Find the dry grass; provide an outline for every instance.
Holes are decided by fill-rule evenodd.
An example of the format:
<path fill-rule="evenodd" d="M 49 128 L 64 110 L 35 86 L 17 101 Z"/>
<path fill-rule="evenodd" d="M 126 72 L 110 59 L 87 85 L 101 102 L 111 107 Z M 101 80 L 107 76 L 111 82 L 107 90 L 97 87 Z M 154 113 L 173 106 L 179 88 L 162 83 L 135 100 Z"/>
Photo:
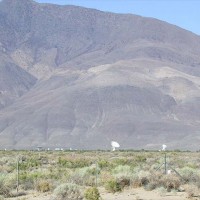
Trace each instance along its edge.
<path fill-rule="evenodd" d="M 197 152 L 167 152 L 167 157 L 171 159 L 167 161 L 179 174 L 178 176 L 172 169 L 172 174 L 166 175 L 164 173 L 164 167 L 162 166 L 164 159 L 164 155 L 159 152 L 145 152 L 121 151 L 111 152 L 101 151 L 97 152 L 91 151 L 71 151 L 65 152 L 59 151 L 55 152 L 51 151 L 46 152 L 44 151 L 39 152 L 29 151 L 0 151 L 0 196 L 5 197 L 12 196 L 13 191 L 16 191 L 17 183 L 17 172 L 16 167 L 17 157 L 19 157 L 19 190 L 26 192 L 33 190 L 43 193 L 48 192 L 53 193 L 53 191 L 58 185 L 67 184 L 77 184 L 85 191 L 89 185 L 93 187 L 97 185 L 104 187 L 110 182 L 114 189 L 118 184 L 122 191 L 124 187 L 143 187 L 147 190 L 153 190 L 157 188 L 164 188 L 163 191 L 178 191 L 180 186 L 187 184 L 187 192 L 190 197 L 197 195 L 200 185 L 199 155 Z"/>

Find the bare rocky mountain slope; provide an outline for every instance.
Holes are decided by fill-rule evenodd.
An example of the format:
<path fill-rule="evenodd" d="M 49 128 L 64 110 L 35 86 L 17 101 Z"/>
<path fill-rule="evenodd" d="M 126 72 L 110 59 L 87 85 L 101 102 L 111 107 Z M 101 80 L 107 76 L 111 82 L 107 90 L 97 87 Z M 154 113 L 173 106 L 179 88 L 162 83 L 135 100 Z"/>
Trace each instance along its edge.
<path fill-rule="evenodd" d="M 154 149 L 165 143 L 171 148 L 189 149 L 198 150 L 200 121 L 200 36 L 178 27 L 156 19 L 127 14 L 118 14 L 103 12 L 96 10 L 72 6 L 62 6 L 47 4 L 40 4 L 30 0 L 2 0 L 0 4 L 0 148 L 32 149 L 40 145 L 46 148 L 104 149 L 110 149 L 110 140 L 116 140 L 120 143 L 122 148 L 145 149 Z"/>

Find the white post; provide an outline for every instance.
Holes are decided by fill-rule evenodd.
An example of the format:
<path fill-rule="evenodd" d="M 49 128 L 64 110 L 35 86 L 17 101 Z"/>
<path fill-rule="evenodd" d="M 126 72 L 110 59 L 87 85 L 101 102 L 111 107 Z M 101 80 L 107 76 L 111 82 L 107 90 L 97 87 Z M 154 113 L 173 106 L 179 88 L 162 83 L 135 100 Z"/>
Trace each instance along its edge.
<path fill-rule="evenodd" d="M 96 160 L 96 175 L 95 180 L 96 178 L 95 184 L 97 188 L 98 186 L 98 162 Z"/>
<path fill-rule="evenodd" d="M 19 190 L 19 157 L 17 157 L 17 193 Z"/>

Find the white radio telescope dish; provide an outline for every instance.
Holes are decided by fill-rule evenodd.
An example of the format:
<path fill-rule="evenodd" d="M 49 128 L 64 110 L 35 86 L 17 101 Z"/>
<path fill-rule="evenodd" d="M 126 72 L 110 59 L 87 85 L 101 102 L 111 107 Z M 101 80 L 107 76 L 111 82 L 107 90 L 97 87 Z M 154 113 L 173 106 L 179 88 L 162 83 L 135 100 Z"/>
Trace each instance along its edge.
<path fill-rule="evenodd" d="M 167 147 L 164 143 L 162 146 L 162 151 L 165 151 Z"/>
<path fill-rule="evenodd" d="M 111 141 L 112 151 L 115 151 L 115 149 L 120 147 L 119 143 L 115 141 Z"/>

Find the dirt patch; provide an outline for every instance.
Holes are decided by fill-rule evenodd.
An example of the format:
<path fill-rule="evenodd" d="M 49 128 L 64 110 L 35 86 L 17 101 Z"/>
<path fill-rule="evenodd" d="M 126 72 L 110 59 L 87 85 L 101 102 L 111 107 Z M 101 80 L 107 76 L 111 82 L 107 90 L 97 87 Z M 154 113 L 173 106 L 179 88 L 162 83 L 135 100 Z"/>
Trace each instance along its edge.
<path fill-rule="evenodd" d="M 123 192 L 119 193 L 111 194 L 113 193 L 106 193 L 106 191 L 102 190 L 101 191 L 101 195 L 103 199 L 104 200 L 184 200 L 188 199 L 185 197 L 187 197 L 186 193 L 182 192 L 166 192 L 166 193 L 158 191 L 159 190 L 151 191 L 147 191 L 142 188 L 138 188 L 134 189 L 125 189 Z"/>
<path fill-rule="evenodd" d="M 184 200 L 188 199 L 187 196 L 188 195 L 184 192 L 165 192 L 160 190 L 148 191 L 147 191 L 142 188 L 138 188 L 126 189 L 122 192 L 118 193 L 111 194 L 113 193 L 107 193 L 104 188 L 99 188 L 100 193 L 103 200 Z M 14 198 L 10 198 L 6 200 L 50 200 L 52 199 L 52 195 L 49 193 L 40 194 L 38 193 L 33 193 L 25 196 Z"/>

